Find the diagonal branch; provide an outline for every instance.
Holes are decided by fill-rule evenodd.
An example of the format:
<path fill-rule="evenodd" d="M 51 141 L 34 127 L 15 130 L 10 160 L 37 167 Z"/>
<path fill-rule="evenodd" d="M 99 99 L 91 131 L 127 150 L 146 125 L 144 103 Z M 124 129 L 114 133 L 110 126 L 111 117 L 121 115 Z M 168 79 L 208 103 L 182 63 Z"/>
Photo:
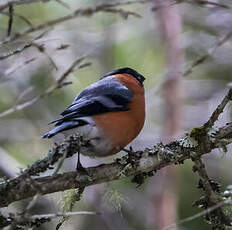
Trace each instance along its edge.
<path fill-rule="evenodd" d="M 226 35 L 213 45 L 207 52 L 207 54 L 201 56 L 196 60 L 184 71 L 183 76 L 185 77 L 192 73 L 193 69 L 195 69 L 197 66 L 202 64 L 207 60 L 216 52 L 218 48 L 222 46 L 228 41 L 229 41 L 232 36 L 232 31 L 229 31 Z"/>
<path fill-rule="evenodd" d="M 221 196 L 219 192 L 219 187 L 218 183 L 211 180 L 210 179 L 208 175 L 204 164 L 200 158 L 197 159 L 193 158 L 194 166 L 194 170 L 198 173 L 200 178 L 199 185 L 198 187 L 203 189 L 205 195 L 199 200 L 201 201 L 194 202 L 198 204 L 198 206 L 202 207 L 207 210 L 209 207 L 213 207 L 220 203 L 224 200 Z M 225 229 L 226 225 L 230 226 L 231 225 L 231 221 L 229 217 L 227 217 L 223 210 L 223 207 L 219 207 L 213 211 L 209 213 L 206 213 L 206 219 L 210 221 L 213 228 L 214 229 Z"/>
<path fill-rule="evenodd" d="M 75 69 L 75 67 L 79 65 L 79 69 L 90 65 L 92 63 L 86 63 L 81 65 L 81 63 L 84 59 L 84 57 L 81 57 L 74 61 L 70 67 L 57 79 L 56 83 L 48 88 L 47 89 L 46 91 L 32 98 L 32 99 L 21 104 L 16 105 L 9 109 L 1 113 L 0 114 L 0 118 L 4 117 L 10 114 L 23 109 L 32 105 L 42 98 L 52 93 L 57 89 L 62 88 L 62 87 L 67 85 L 71 83 L 69 82 L 65 82 L 65 81 L 69 74 L 73 72 Z"/>
<path fill-rule="evenodd" d="M 178 225 L 189 222 L 193 220 L 203 216 L 212 212 L 217 209 L 222 207 L 227 204 L 230 204 L 231 200 L 231 196 L 225 200 L 222 201 L 211 207 L 206 209 L 201 212 L 189 217 L 182 219 L 176 223 L 174 223 L 162 229 L 163 230 L 168 230 L 172 229 Z"/>
<path fill-rule="evenodd" d="M 14 11 L 13 6 L 11 3 L 9 6 L 9 18 L 8 25 L 7 36 L 10 36 L 12 28 L 13 20 Z"/>
<path fill-rule="evenodd" d="M 223 111 L 225 107 L 228 103 L 228 102 L 232 100 L 232 89 L 230 90 L 229 90 L 228 94 L 224 97 L 222 101 L 218 106 L 213 113 L 210 118 L 204 125 L 205 128 L 209 128 L 213 127 L 214 123 L 215 123 L 219 116 Z"/>

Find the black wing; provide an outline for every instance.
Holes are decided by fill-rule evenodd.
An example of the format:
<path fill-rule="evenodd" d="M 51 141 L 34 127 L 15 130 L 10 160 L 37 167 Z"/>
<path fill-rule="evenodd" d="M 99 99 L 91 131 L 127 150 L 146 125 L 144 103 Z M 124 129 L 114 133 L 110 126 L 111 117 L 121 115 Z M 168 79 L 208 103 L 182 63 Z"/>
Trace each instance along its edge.
<path fill-rule="evenodd" d="M 75 98 L 73 102 L 66 110 L 61 113 L 62 117 L 59 119 L 52 122 L 57 126 L 42 136 L 45 138 L 50 138 L 54 136 L 58 133 L 83 125 L 88 124 L 88 120 L 82 117 L 95 115 L 105 113 L 112 112 L 125 111 L 129 110 L 129 104 L 132 100 L 133 96 L 133 92 L 121 83 L 116 79 L 110 76 L 108 76 L 91 85 L 84 90 Z"/>
<path fill-rule="evenodd" d="M 128 104 L 132 101 L 133 93 L 131 90 L 126 87 L 116 79 L 111 77 L 107 77 L 102 79 L 99 81 L 91 85 L 84 90 L 75 98 L 73 102 L 66 110 L 61 113 L 62 116 L 63 117 L 53 122 L 57 126 L 61 124 L 66 121 L 74 120 L 78 118 L 86 116 L 90 116 L 104 113 L 121 111 L 125 111 L 129 110 Z"/>

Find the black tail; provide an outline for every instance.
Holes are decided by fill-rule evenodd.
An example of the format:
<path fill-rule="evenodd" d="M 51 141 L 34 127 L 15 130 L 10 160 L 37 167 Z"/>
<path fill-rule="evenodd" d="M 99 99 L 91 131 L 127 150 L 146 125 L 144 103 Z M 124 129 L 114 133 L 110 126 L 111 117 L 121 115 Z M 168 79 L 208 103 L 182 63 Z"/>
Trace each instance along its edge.
<path fill-rule="evenodd" d="M 50 138 L 63 131 L 64 131 L 75 128 L 81 125 L 80 124 L 78 121 L 67 121 L 69 122 L 65 122 L 51 130 L 43 135 L 42 138 Z"/>

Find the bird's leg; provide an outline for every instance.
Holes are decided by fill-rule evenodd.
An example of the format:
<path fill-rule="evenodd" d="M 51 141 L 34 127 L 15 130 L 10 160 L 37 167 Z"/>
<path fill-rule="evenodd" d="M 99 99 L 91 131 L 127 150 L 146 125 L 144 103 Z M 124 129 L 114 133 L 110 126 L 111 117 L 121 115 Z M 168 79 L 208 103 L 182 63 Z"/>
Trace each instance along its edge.
<path fill-rule="evenodd" d="M 80 151 L 78 151 L 78 156 L 76 168 L 77 171 L 85 171 L 85 170 L 80 161 Z"/>
<path fill-rule="evenodd" d="M 82 135 L 79 140 L 79 148 L 77 152 L 78 156 L 77 155 L 77 160 L 76 171 L 77 171 L 88 176 L 89 176 L 88 172 L 82 165 L 80 160 L 80 156 L 81 148 L 83 140 Z"/>
<path fill-rule="evenodd" d="M 77 160 L 76 170 L 78 171 L 87 173 L 87 171 L 85 169 L 82 165 L 80 159 L 80 155 L 81 147 L 80 146 L 81 146 L 83 141 L 83 137 L 81 136 L 80 135 L 79 143 L 77 144 L 79 144 L 79 148 L 77 152 L 78 155 Z"/>

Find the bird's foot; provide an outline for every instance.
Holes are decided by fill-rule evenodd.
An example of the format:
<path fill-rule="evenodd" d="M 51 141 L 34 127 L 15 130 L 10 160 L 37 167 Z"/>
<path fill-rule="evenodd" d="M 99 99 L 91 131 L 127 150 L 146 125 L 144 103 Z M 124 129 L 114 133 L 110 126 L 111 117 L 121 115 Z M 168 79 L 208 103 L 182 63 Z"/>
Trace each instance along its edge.
<path fill-rule="evenodd" d="M 87 170 L 83 167 L 80 161 L 80 154 L 78 151 L 78 156 L 76 168 L 76 171 L 80 172 L 80 173 L 88 175 L 88 174 Z"/>
<path fill-rule="evenodd" d="M 77 171 L 81 173 L 82 174 L 87 174 L 88 176 L 88 170 L 87 172 L 86 167 L 85 169 L 79 161 L 77 162 L 76 171 Z"/>
<path fill-rule="evenodd" d="M 127 152 L 128 155 L 127 164 L 131 164 L 133 168 L 134 166 L 135 168 L 136 162 L 136 160 L 134 156 L 134 152 L 132 146 L 131 147 L 130 145 L 129 150 L 124 148 L 123 151 Z"/>

